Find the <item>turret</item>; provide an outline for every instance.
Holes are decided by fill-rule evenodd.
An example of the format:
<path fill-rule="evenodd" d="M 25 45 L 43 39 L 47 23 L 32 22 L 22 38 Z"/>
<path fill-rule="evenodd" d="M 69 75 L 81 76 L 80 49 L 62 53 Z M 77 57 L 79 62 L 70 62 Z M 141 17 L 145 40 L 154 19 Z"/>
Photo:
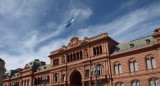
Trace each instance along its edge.
<path fill-rule="evenodd" d="M 158 29 L 157 27 L 154 31 L 155 33 L 153 34 L 154 40 L 155 38 L 156 43 L 160 43 L 160 26 Z"/>

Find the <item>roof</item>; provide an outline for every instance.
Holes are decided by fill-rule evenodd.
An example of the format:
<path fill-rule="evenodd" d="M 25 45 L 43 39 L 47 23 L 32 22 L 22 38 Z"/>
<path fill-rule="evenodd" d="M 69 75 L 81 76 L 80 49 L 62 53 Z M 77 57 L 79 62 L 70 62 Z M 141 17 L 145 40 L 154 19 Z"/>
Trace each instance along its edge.
<path fill-rule="evenodd" d="M 0 58 L 0 61 L 3 62 L 5 61 Z"/>
<path fill-rule="evenodd" d="M 45 65 L 38 67 L 36 71 L 39 72 L 37 71 L 42 71 L 48 69 L 50 69 L 50 64 L 46 65 Z"/>
<path fill-rule="evenodd" d="M 41 61 L 40 61 L 37 59 L 33 60 L 35 61 L 30 62 L 27 64 L 25 65 L 28 67 L 37 69 L 40 65 Z"/>
<path fill-rule="evenodd" d="M 14 70 L 10 70 L 9 72 L 5 74 L 5 77 L 14 77 L 19 76 L 19 71 Z"/>
<path fill-rule="evenodd" d="M 147 36 L 149 37 L 146 37 L 139 39 L 124 43 L 119 44 L 115 46 L 112 48 L 110 53 L 112 54 L 115 53 L 124 51 L 137 48 L 140 47 L 152 44 L 156 43 L 155 42 L 154 38 L 151 36 Z"/>
<path fill-rule="evenodd" d="M 15 73 L 14 73 L 12 77 L 18 77 L 19 76 L 19 72 Z"/>

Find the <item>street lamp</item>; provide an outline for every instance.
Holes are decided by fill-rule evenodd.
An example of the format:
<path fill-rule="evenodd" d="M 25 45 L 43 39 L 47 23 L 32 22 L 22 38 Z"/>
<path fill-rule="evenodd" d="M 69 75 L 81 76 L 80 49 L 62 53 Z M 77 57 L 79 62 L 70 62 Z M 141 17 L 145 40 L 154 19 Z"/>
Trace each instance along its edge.
<path fill-rule="evenodd" d="M 45 86 L 47 82 L 47 76 L 43 76 L 42 78 L 42 82 L 44 85 Z"/>
<path fill-rule="evenodd" d="M 96 67 L 92 68 L 91 69 L 92 74 L 94 72 L 96 79 L 95 81 L 96 85 L 97 86 L 98 86 L 98 82 L 97 78 L 98 74 L 99 76 L 100 66 L 94 66 Z"/>

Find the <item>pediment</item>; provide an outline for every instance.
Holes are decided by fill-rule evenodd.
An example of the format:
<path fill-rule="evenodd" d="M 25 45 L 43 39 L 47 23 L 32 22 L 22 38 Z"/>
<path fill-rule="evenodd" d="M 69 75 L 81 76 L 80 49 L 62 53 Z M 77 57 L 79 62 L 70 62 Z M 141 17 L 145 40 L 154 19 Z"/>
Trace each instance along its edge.
<path fill-rule="evenodd" d="M 68 46 L 75 46 L 79 44 L 81 41 L 77 38 L 79 37 L 74 37 L 70 40 L 70 44 L 69 42 Z"/>

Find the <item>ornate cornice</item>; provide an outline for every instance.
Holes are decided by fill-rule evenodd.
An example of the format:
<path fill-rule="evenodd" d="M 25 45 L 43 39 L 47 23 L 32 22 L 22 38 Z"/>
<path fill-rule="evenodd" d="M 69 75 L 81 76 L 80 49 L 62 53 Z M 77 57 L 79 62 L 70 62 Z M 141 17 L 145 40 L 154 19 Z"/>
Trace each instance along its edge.
<path fill-rule="evenodd" d="M 68 46 L 63 45 L 61 48 L 55 51 L 52 51 L 49 56 L 49 57 L 54 55 L 58 55 L 56 54 L 61 53 L 68 50 L 79 47 L 83 45 L 88 45 L 86 44 L 90 43 L 100 40 L 104 38 L 109 38 L 108 34 L 106 33 L 102 33 L 104 34 L 101 34 L 97 36 L 90 38 L 85 37 L 83 40 L 79 40 L 79 38 L 78 37 L 74 37 L 71 39 L 69 44 L 68 45 Z"/>

